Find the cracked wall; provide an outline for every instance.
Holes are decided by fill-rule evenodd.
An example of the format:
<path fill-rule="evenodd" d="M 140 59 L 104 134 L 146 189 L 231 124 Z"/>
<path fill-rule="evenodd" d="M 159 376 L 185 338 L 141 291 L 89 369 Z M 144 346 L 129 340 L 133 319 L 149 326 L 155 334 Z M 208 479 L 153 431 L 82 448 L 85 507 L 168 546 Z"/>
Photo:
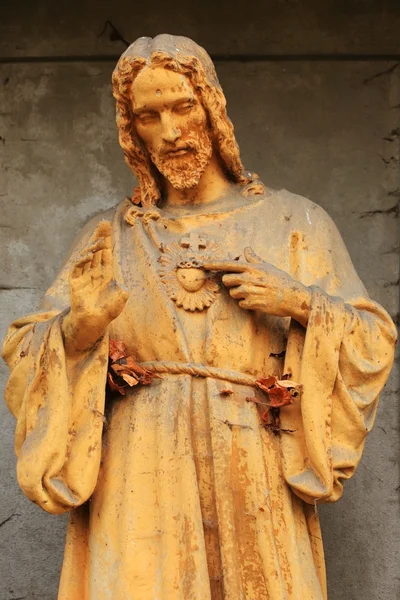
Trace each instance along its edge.
<path fill-rule="evenodd" d="M 333 14 L 331 3 L 305 2 L 303 12 L 296 3 L 269 2 L 264 15 L 262 3 L 254 4 L 250 15 L 229 12 L 223 3 L 207 12 L 194 6 L 168 15 L 163 4 L 158 11 L 117 2 L 111 11 L 104 2 L 63 3 L 55 9 L 50 2 L 38 1 L 35 14 L 2 5 L 0 23 L 0 227 L 2 260 L 0 264 L 1 336 L 10 320 L 33 310 L 57 271 L 74 236 L 91 215 L 118 202 L 132 187 L 132 179 L 118 145 L 110 80 L 115 56 L 124 50 L 124 40 L 169 30 L 191 36 L 219 58 L 215 64 L 225 91 L 246 167 L 257 171 L 269 187 L 283 187 L 306 196 L 322 205 L 337 223 L 355 265 L 371 296 L 384 305 L 399 324 L 399 201 L 400 64 L 395 55 L 399 18 L 390 2 L 369 3 L 369 12 L 357 3 L 352 7 L 342 2 Z M 321 508 L 331 600 L 386 600 L 398 596 L 399 525 L 399 422 L 398 395 L 399 371 L 395 369 L 382 398 L 376 426 L 368 441 L 364 457 L 353 480 L 347 482 L 343 499 L 336 505 Z M 16 484 L 13 445 L 14 420 L 1 405 L 2 422 L 0 480 L 2 502 L 0 509 L 0 600 L 32 599 L 51 600 L 55 598 L 64 540 L 65 518 L 46 515 L 22 496 Z M 99 37 L 108 18 L 119 35 L 108 25 Z M 261 60 L 265 54 L 274 54 L 275 60 Z M 338 54 L 360 55 L 346 58 L 338 61 Z M 326 55 L 310 61 L 309 53 Z M 368 55 L 384 52 L 386 60 Z M 7 370 L 1 366 L 3 385 Z"/>

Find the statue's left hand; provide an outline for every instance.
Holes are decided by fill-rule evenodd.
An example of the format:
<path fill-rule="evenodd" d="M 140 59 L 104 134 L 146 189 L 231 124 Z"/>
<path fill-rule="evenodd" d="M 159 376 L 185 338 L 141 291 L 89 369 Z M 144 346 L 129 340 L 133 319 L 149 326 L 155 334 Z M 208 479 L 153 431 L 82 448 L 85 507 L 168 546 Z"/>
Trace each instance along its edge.
<path fill-rule="evenodd" d="M 307 324 L 311 296 L 311 292 L 306 286 L 295 280 L 286 272 L 262 260 L 251 248 L 247 247 L 243 252 L 247 263 L 241 263 L 234 261 L 221 261 L 205 264 L 204 268 L 211 271 L 217 271 L 226 273 L 222 277 L 223 284 L 228 288 L 231 297 L 239 301 L 239 306 L 244 309 L 261 311 L 271 315 L 283 317 L 291 316 L 303 325 Z"/>

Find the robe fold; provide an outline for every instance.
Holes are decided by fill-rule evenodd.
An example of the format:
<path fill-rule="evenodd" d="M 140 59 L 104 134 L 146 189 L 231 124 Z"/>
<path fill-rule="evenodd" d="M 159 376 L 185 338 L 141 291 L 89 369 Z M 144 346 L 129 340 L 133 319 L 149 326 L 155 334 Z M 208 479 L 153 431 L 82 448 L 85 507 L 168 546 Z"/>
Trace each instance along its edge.
<path fill-rule="evenodd" d="M 312 202 L 281 189 L 226 212 L 178 216 L 160 211 L 157 217 L 126 218 L 132 206 L 126 201 L 87 224 L 56 280 L 47 293 L 40 311 L 12 323 L 2 352 L 11 370 L 5 398 L 17 420 L 16 443 L 18 481 L 26 496 L 52 514 L 71 510 L 58 600 L 323 600 L 327 597 L 322 543 L 316 504 L 339 500 L 345 479 L 351 477 L 360 459 L 366 435 L 373 425 L 379 395 L 391 369 L 396 332 L 391 319 L 379 305 L 370 300 L 353 267 L 337 229 L 325 212 Z M 160 252 L 155 239 L 166 248 L 192 234 L 218 244 L 227 258 L 243 260 L 243 249 L 249 245 L 262 259 L 286 271 L 313 291 L 307 328 L 292 320 L 241 309 L 222 284 L 213 304 L 206 310 L 190 312 L 176 305 L 160 275 Z M 101 219 L 112 221 L 114 277 L 131 294 L 124 310 L 94 348 L 73 360 L 65 354 L 60 324 L 69 308 L 68 273 Z M 130 388 L 125 396 L 117 397 L 106 390 L 109 337 L 123 341 L 136 361 L 195 363 L 257 377 L 287 373 L 304 387 L 300 398 L 280 411 L 282 432 L 278 435 L 263 426 L 256 402 L 263 394 L 254 387 L 208 377 L 166 373 L 149 385 Z M 285 359 L 275 357 L 286 350 Z"/>

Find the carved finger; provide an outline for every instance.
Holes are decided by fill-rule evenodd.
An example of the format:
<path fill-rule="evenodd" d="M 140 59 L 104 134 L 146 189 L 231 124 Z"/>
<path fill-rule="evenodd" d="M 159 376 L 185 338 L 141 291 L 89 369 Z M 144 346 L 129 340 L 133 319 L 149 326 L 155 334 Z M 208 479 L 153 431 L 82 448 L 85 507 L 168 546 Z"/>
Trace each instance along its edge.
<path fill-rule="evenodd" d="M 248 271 L 250 265 L 233 261 L 216 261 L 214 262 L 208 262 L 203 264 L 204 268 L 209 271 L 229 272 L 234 273 L 240 273 Z"/>
<path fill-rule="evenodd" d="M 241 274 L 226 274 L 222 276 L 222 281 L 225 286 L 229 288 L 235 286 L 239 286 L 243 284 L 247 281 L 247 273 L 243 273 Z"/>
<path fill-rule="evenodd" d="M 89 261 L 89 265 L 91 262 L 93 257 L 94 256 L 90 253 L 76 262 L 72 268 L 71 273 L 71 277 L 75 279 L 81 276 L 83 272 L 85 266 Z"/>
<path fill-rule="evenodd" d="M 236 288 L 231 289 L 229 293 L 232 297 L 236 298 L 252 298 L 257 302 L 261 301 L 266 297 L 267 291 L 264 286 L 260 286 L 247 284 L 244 284 Z"/>
<path fill-rule="evenodd" d="M 91 270 L 86 271 L 82 273 L 82 274 L 79 280 L 79 288 L 77 289 L 81 289 L 86 287 L 93 282 L 93 276 Z"/>
<path fill-rule="evenodd" d="M 111 236 L 108 236 L 105 240 L 105 245 L 102 254 L 102 264 L 105 265 L 111 265 L 112 263 L 112 249 Z"/>
<path fill-rule="evenodd" d="M 84 249 L 81 254 L 83 256 L 91 252 L 93 253 L 103 249 L 106 245 L 106 239 L 103 237 L 91 244 Z"/>
<path fill-rule="evenodd" d="M 76 280 L 80 278 L 82 274 L 82 267 L 79 265 L 75 264 L 72 268 L 70 274 L 70 280 Z"/>
<path fill-rule="evenodd" d="M 91 254 L 91 258 L 85 262 L 82 268 L 82 270 L 83 274 L 87 273 L 91 268 L 92 267 L 93 255 L 94 254 Z"/>
<path fill-rule="evenodd" d="M 240 300 L 238 303 L 239 307 L 245 309 L 250 310 L 254 308 L 253 302 L 249 299 L 248 298 L 246 299 Z"/>
<path fill-rule="evenodd" d="M 243 298 L 247 297 L 248 293 L 248 287 L 244 285 L 240 285 L 229 290 L 229 294 L 230 294 L 232 298 L 236 299 Z"/>
<path fill-rule="evenodd" d="M 243 284 L 229 290 L 230 295 L 234 298 L 242 298 L 245 296 L 265 297 L 267 290 L 264 286 L 258 285 L 251 285 L 251 283 L 243 283 Z"/>
<path fill-rule="evenodd" d="M 98 250 L 93 253 L 92 268 L 96 270 L 98 270 L 102 263 L 102 258 L 103 248 L 99 248 Z"/>

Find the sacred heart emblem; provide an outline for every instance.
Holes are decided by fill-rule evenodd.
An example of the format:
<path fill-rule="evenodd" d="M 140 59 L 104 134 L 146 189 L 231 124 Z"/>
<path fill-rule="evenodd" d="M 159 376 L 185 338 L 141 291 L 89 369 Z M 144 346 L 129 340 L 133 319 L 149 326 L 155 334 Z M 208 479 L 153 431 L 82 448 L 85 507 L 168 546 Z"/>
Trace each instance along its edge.
<path fill-rule="evenodd" d="M 178 280 L 184 289 L 189 292 L 198 292 L 203 286 L 207 279 L 207 275 L 205 271 L 201 269 L 191 267 L 189 268 L 178 268 L 176 274 Z"/>
<path fill-rule="evenodd" d="M 220 289 L 215 275 L 205 270 L 202 265 L 208 261 L 224 258 L 221 249 L 214 241 L 207 242 L 204 238 L 191 234 L 181 239 L 179 243 L 175 242 L 163 248 L 163 253 L 160 259 L 161 266 L 159 273 L 162 281 L 165 285 L 168 296 L 180 307 L 188 311 L 201 311 L 208 308 L 215 300 Z"/>

